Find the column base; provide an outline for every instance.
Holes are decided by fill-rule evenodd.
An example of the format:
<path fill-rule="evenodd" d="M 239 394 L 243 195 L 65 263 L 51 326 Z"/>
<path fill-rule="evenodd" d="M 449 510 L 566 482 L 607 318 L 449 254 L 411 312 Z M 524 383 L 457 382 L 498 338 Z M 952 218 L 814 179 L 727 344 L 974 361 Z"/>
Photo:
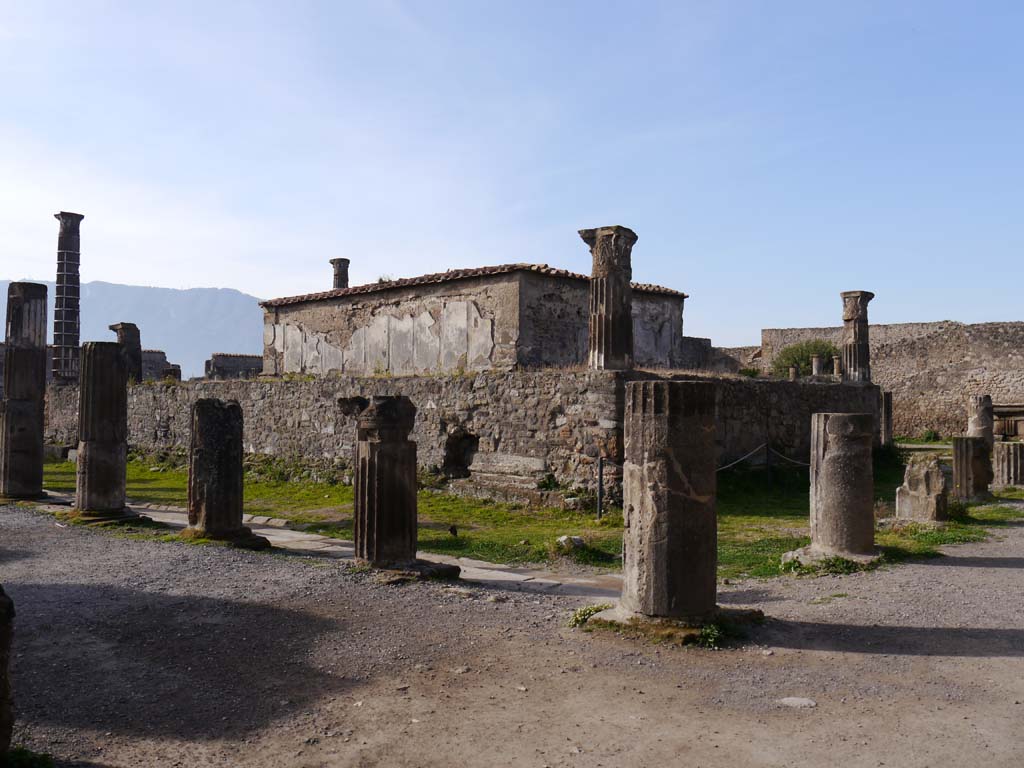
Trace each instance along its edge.
<path fill-rule="evenodd" d="M 252 550 L 256 551 L 270 549 L 272 545 L 268 539 L 253 533 L 249 528 L 244 526 L 236 530 L 232 531 L 214 533 L 201 529 L 189 527 L 182 530 L 179 535 L 185 539 L 208 539 L 216 541 L 222 541 L 236 548 Z"/>
<path fill-rule="evenodd" d="M 150 519 L 125 506 L 120 510 L 105 510 L 101 511 L 72 509 L 65 515 L 66 518 L 80 524 L 125 523 L 137 522 Z"/>
<path fill-rule="evenodd" d="M 28 501 L 40 501 L 48 499 L 50 495 L 43 491 L 37 493 L 27 494 L 0 494 L 0 504 L 4 504 Z"/>
<path fill-rule="evenodd" d="M 702 616 L 677 618 L 650 616 L 630 610 L 617 601 L 615 605 L 590 617 L 587 623 L 621 628 L 662 639 L 671 640 L 684 644 L 696 642 L 703 628 L 710 625 L 723 624 L 736 627 L 761 623 L 764 619 L 764 613 L 756 609 L 730 608 L 716 606 L 714 610 Z"/>
<path fill-rule="evenodd" d="M 415 580 L 459 580 L 461 569 L 458 565 L 426 561 L 418 559 L 407 563 L 373 563 L 356 557 L 356 562 L 384 572 L 386 580 L 390 583 Z"/>
<path fill-rule="evenodd" d="M 850 561 L 862 566 L 869 566 L 879 561 L 881 557 L 881 553 L 877 551 L 871 554 L 841 552 L 820 550 L 812 545 L 800 549 L 785 553 L 780 560 L 783 566 L 793 562 L 803 567 L 813 567 L 827 560 L 837 558 Z"/>

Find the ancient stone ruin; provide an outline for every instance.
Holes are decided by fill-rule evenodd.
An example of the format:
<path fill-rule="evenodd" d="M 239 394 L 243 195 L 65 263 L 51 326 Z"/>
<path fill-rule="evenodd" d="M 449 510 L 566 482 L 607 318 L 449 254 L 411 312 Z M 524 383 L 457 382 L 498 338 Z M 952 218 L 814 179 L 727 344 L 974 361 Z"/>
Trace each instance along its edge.
<path fill-rule="evenodd" d="M 855 383 L 871 383 L 871 377 L 868 314 L 867 305 L 874 297 L 873 293 L 865 291 L 849 291 L 841 293 L 844 325 L 841 349 L 842 357 L 842 374 L 844 381 Z"/>
<path fill-rule="evenodd" d="M 991 450 L 994 444 L 994 415 L 993 402 L 990 395 L 971 395 L 967 407 L 968 424 L 966 436 L 971 437 L 980 437 L 984 439 L 988 450 Z"/>
<path fill-rule="evenodd" d="M 128 380 L 131 383 L 141 383 L 143 379 L 143 356 L 139 329 L 134 323 L 121 322 L 109 326 L 109 329 L 115 332 L 117 336 L 117 342 L 123 347 Z"/>
<path fill-rule="evenodd" d="M 8 752 L 12 735 L 14 719 L 10 681 L 10 666 L 13 624 L 15 613 L 13 602 L 0 585 L 0 760 Z"/>
<path fill-rule="evenodd" d="M 16 499 L 32 499 L 42 497 L 47 352 L 46 345 L 47 289 L 45 285 L 30 283 L 10 283 L 8 291 L 4 356 L 4 398 L 0 405 L 0 497 Z"/>
<path fill-rule="evenodd" d="M 863 562 L 876 558 L 874 543 L 874 497 L 872 455 L 874 428 L 874 413 L 817 413 L 812 416 L 811 435 L 810 504 L 811 542 L 809 547 L 785 554 L 783 562 L 796 561 L 807 564 L 829 557 L 838 557 Z"/>
<path fill-rule="evenodd" d="M 59 382 L 73 382 L 78 380 L 79 373 L 80 293 L 80 224 L 85 216 L 76 213 L 61 212 L 54 215 L 60 223 L 58 243 L 54 322 L 54 347 L 53 376 Z"/>
<path fill-rule="evenodd" d="M 591 251 L 593 263 L 590 285 L 589 363 L 591 369 L 618 370 L 630 370 L 634 365 L 633 344 L 632 290 L 631 250 L 638 237 L 632 230 L 620 225 L 600 228 L 580 230 L 579 234 Z"/>
<path fill-rule="evenodd" d="M 226 540 L 235 546 L 251 549 L 263 549 L 271 547 L 268 539 L 253 534 L 252 530 L 243 525 L 243 412 L 238 402 L 206 398 L 195 401 L 192 408 L 192 425 L 188 483 L 188 527 L 182 535 L 191 538 L 208 538 Z"/>
<path fill-rule="evenodd" d="M 340 290 L 349 288 L 349 270 L 350 260 L 346 258 L 336 258 L 330 260 L 333 270 L 333 290 Z"/>
<path fill-rule="evenodd" d="M 993 486 L 999 488 L 1024 486 L 1024 442 L 1002 442 L 994 444 L 993 461 L 994 477 Z"/>
<path fill-rule="evenodd" d="M 953 437 L 953 493 L 956 498 L 964 501 L 975 500 L 982 500 L 990 498 L 989 486 L 993 480 L 991 453 L 983 435 L 973 437 Z"/>
<path fill-rule="evenodd" d="M 698 624 L 716 612 L 717 523 L 715 514 L 717 454 L 715 438 L 715 387 L 713 383 L 649 381 L 628 383 L 625 423 L 624 510 L 625 517 L 622 610 L 652 617 L 666 617 Z"/>
<path fill-rule="evenodd" d="M 893 397 L 892 392 L 881 391 L 880 414 L 880 444 L 884 447 L 888 447 L 894 445 Z"/>
<path fill-rule="evenodd" d="M 896 500 L 896 517 L 900 519 L 927 522 L 945 521 L 948 517 L 948 491 L 947 478 L 937 457 L 931 456 L 914 456 L 908 461 L 903 485 L 897 489 Z"/>
<path fill-rule="evenodd" d="M 821 376 L 823 373 L 822 358 L 820 354 L 813 354 L 811 357 L 811 372 L 812 376 L 817 377 Z"/>
<path fill-rule="evenodd" d="M 354 529 L 356 557 L 374 566 L 398 566 L 411 564 L 416 560 L 417 524 L 416 444 L 409 439 L 415 420 L 416 408 L 406 396 L 374 397 L 358 418 L 355 474 Z"/>
<path fill-rule="evenodd" d="M 131 515 L 126 507 L 127 413 L 127 369 L 122 346 L 114 342 L 87 342 L 82 347 L 79 401 L 79 435 L 75 505 L 79 511 L 91 517 L 114 518 Z"/>

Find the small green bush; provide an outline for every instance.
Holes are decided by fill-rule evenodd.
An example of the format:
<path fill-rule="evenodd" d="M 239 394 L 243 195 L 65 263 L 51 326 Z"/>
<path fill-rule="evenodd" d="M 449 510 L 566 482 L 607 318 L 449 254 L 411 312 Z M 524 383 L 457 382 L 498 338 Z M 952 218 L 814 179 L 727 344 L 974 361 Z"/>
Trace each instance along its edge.
<path fill-rule="evenodd" d="M 787 346 L 781 350 L 772 363 L 772 374 L 777 377 L 787 377 L 790 366 L 796 366 L 801 374 L 808 376 L 811 372 L 811 359 L 814 354 L 821 355 L 823 368 L 827 371 L 831 366 L 832 357 L 839 354 L 838 350 L 833 343 L 819 339 L 814 339 Z"/>
<path fill-rule="evenodd" d="M 760 373 L 758 369 L 746 367 L 739 369 L 738 373 L 739 375 L 751 378 L 756 378 Z"/>
<path fill-rule="evenodd" d="M 929 429 L 924 432 L 922 437 L 925 441 L 932 442 L 937 442 L 941 440 L 941 436 L 940 433 L 933 429 Z"/>

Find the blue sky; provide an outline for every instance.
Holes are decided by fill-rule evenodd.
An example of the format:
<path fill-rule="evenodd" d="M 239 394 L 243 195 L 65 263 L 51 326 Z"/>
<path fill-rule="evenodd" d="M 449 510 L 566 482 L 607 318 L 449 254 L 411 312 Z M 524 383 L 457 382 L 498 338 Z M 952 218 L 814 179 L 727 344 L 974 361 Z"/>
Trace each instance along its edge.
<path fill-rule="evenodd" d="M 874 290 L 873 322 L 1022 319 L 1024 132 L 1024 4 L 1017 2 L 483 2 L 324 2 L 32 3 L 0 2 L 0 277 L 53 279 L 57 209 L 83 211 L 83 279 L 174 287 L 229 286 L 264 297 L 326 289 L 330 283 L 329 257 L 349 256 L 355 281 L 525 260 L 589 272 L 589 255 L 576 229 L 621 223 L 638 231 L 633 276 L 687 291 L 686 331 L 724 345 L 758 343 L 760 328 L 839 323 L 841 289 Z"/>

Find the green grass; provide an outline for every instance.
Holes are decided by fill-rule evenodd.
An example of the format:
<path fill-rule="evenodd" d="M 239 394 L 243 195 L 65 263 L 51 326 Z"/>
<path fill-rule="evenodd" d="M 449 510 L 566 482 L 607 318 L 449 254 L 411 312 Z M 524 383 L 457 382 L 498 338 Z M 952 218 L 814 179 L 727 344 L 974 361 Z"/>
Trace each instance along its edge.
<path fill-rule="evenodd" d="M 560 535 L 582 536 L 587 546 L 563 556 L 585 565 L 611 569 L 621 568 L 622 510 L 612 509 L 599 521 L 586 512 L 525 508 L 518 505 L 457 497 L 437 491 L 421 490 L 418 497 L 420 548 L 425 551 L 500 563 L 521 564 L 549 563 L 561 555 L 554 545 Z M 718 490 L 719 578 L 770 577 L 779 575 L 781 554 L 809 544 L 808 471 L 774 467 L 766 470 L 732 470 L 720 474 Z M 245 486 L 245 510 L 250 513 L 281 517 L 306 525 L 307 530 L 343 539 L 352 539 L 352 488 L 338 483 L 255 479 L 247 475 Z M 913 525 L 878 532 L 877 541 L 884 554 L 883 562 L 898 562 L 913 557 L 937 556 L 940 546 L 983 540 L 988 530 L 1024 515 L 1011 507 L 974 508 L 965 517 L 939 530 Z M 149 471 L 154 464 L 147 460 L 133 460 L 128 463 L 128 495 L 133 501 L 183 506 L 187 503 L 187 471 L 162 465 L 160 472 Z M 904 473 L 896 451 L 882 456 L 875 468 L 875 493 L 877 501 L 891 504 Z M 74 491 L 74 464 L 67 462 L 46 464 L 46 487 L 58 491 Z M 156 538 L 174 535 L 152 531 L 124 531 L 119 534 Z M 1001 494 L 1003 498 L 1024 498 L 1024 489 L 1013 489 Z M 454 524 L 458 535 L 448 532 Z"/>

